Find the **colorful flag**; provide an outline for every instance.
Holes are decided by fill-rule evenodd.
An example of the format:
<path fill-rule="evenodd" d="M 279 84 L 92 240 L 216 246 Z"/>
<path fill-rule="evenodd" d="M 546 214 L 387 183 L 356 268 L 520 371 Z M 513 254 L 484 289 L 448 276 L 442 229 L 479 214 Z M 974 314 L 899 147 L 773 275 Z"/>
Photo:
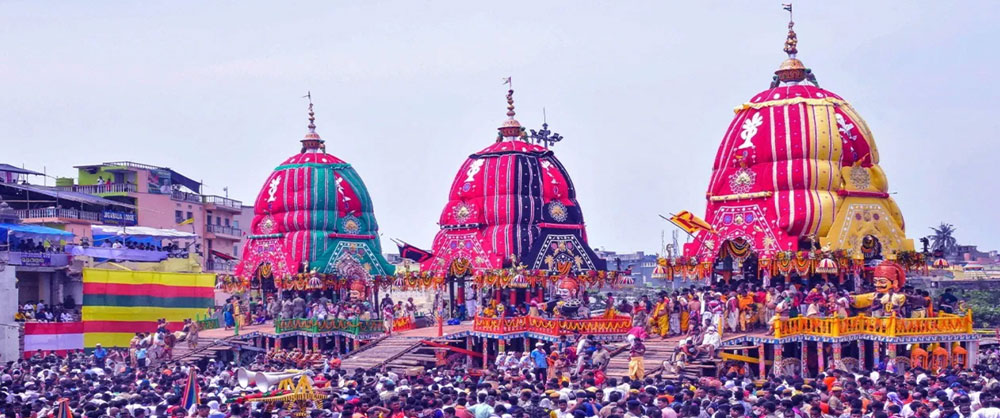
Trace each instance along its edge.
<path fill-rule="evenodd" d="M 57 410 L 55 414 L 55 418 L 73 418 L 73 413 L 69 406 L 69 398 L 62 398 L 57 401 L 58 403 Z"/>
<path fill-rule="evenodd" d="M 711 233 L 715 233 L 714 228 L 706 222 L 688 211 L 682 211 L 673 215 L 669 218 L 665 218 L 675 225 L 684 230 L 688 233 L 692 234 L 698 231 L 706 231 Z"/>
<path fill-rule="evenodd" d="M 197 383 L 196 373 L 192 367 L 189 373 L 182 395 L 181 406 L 186 410 L 190 410 L 191 407 L 197 404 L 200 397 L 200 389 Z"/>
<path fill-rule="evenodd" d="M 191 217 L 177 224 L 179 226 L 184 225 L 193 224 L 194 222 L 195 221 L 193 217 Z"/>
<path fill-rule="evenodd" d="M 401 241 L 395 241 L 399 250 L 400 257 L 412 260 L 419 263 L 422 263 L 433 258 L 433 254 L 425 250 L 416 247 Z"/>

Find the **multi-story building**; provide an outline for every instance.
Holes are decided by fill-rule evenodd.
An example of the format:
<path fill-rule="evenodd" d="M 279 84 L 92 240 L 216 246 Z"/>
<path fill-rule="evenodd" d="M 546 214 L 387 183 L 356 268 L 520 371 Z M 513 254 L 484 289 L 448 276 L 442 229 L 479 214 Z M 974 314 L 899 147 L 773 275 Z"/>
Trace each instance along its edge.
<path fill-rule="evenodd" d="M 134 206 L 136 215 L 135 225 L 166 229 L 175 229 L 196 234 L 199 238 L 197 244 L 203 257 L 205 270 L 215 272 L 232 272 L 239 253 L 243 232 L 239 220 L 245 209 L 241 201 L 222 196 L 202 194 L 202 184 L 169 168 L 127 161 L 78 166 L 78 181 L 74 184 L 73 179 L 57 179 L 57 185 L 60 189 L 89 194 Z"/>
<path fill-rule="evenodd" d="M 37 172 L 0 163 L 0 235 L 5 236 L 0 245 L 0 269 L 14 274 L 16 278 L 16 298 L 19 304 L 43 300 L 47 303 L 61 303 L 70 295 L 79 303 L 82 297 L 82 283 L 79 277 L 71 273 L 71 258 L 65 249 L 69 244 L 79 243 L 92 239 L 92 226 L 108 223 L 127 223 L 135 220 L 135 207 L 130 204 L 83 193 L 35 184 L 31 181 L 43 175 Z"/>
<path fill-rule="evenodd" d="M 632 277 L 638 287 L 647 284 L 656 284 L 651 277 L 657 261 L 657 255 L 653 254 L 647 254 L 642 251 L 631 253 L 618 253 L 614 251 L 606 251 L 602 249 L 596 251 L 597 255 L 607 261 L 609 270 L 614 270 L 623 271 L 631 269 Z"/>

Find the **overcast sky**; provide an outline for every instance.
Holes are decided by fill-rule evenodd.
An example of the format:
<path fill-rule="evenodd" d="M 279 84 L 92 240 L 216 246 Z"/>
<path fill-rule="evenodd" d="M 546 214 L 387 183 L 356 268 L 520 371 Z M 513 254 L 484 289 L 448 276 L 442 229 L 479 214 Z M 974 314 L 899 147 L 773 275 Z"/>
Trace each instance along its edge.
<path fill-rule="evenodd" d="M 686 209 L 702 215 L 711 165 L 734 108 L 766 87 L 782 58 L 787 16 L 777 1 L 516 1 L 116 2 L 0 1 L 0 36 L 5 39 L 0 64 L 0 161 L 63 176 L 75 176 L 74 165 L 125 160 L 170 167 L 205 183 L 207 194 L 222 194 L 227 185 L 231 196 L 251 203 L 270 170 L 297 150 L 306 128 L 305 91 L 314 93 L 318 129 L 331 153 L 353 164 L 370 188 L 382 234 L 429 248 L 453 177 L 466 157 L 492 143 L 505 112 L 503 76 L 513 76 L 518 119 L 530 129 L 540 126 L 544 106 L 551 127 L 566 138 L 554 148 L 575 182 L 593 246 L 620 251 L 657 251 L 661 233 L 672 229 L 656 215 Z M 849 100 L 871 126 L 891 188 L 906 218 L 908 236 L 917 239 L 942 220 L 956 225 L 959 242 L 1000 249 L 997 213 L 1000 101 L 997 76 L 1000 2 L 876 1 L 798 1 L 795 6 L 800 59 L 815 72 L 821 85 Z"/>

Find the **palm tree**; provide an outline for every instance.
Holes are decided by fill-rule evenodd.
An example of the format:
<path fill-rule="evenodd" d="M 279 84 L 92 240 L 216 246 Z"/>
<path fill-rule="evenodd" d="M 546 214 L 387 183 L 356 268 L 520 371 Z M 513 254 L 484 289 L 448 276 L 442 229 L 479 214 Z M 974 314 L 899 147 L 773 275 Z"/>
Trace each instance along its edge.
<path fill-rule="evenodd" d="M 931 227 L 934 232 L 934 235 L 929 236 L 932 243 L 931 248 L 934 252 L 940 250 L 946 256 L 957 253 L 957 241 L 953 236 L 956 229 L 953 225 L 942 222 L 937 228 Z"/>

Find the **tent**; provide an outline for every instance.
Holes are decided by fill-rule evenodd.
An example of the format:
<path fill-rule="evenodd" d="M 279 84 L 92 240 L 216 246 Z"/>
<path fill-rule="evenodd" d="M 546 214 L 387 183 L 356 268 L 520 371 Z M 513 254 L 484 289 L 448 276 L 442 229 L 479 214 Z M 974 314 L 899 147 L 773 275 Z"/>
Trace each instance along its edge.
<path fill-rule="evenodd" d="M 11 236 L 40 239 L 71 239 L 75 235 L 70 232 L 58 229 L 36 225 L 14 224 L 8 224 L 2 223 L 0 226 L 0 242 L 6 242 Z"/>

